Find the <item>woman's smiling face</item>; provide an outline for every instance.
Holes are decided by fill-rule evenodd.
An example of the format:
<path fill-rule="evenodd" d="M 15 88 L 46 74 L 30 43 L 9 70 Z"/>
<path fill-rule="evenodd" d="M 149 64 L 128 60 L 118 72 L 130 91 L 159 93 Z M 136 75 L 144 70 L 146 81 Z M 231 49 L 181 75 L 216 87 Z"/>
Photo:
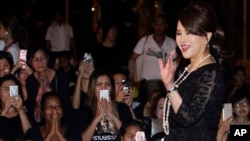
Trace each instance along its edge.
<path fill-rule="evenodd" d="M 204 37 L 192 34 L 187 31 L 180 21 L 178 21 L 176 35 L 176 41 L 180 50 L 181 50 L 182 54 L 184 58 L 190 58 L 198 56 L 204 52 L 206 48 L 206 45 L 207 41 L 206 37 Z"/>
<path fill-rule="evenodd" d="M 237 115 L 235 116 L 242 117 L 247 117 L 249 115 L 250 111 L 249 103 L 246 98 L 243 98 L 243 99 L 239 101 L 234 104 L 234 113 Z"/>

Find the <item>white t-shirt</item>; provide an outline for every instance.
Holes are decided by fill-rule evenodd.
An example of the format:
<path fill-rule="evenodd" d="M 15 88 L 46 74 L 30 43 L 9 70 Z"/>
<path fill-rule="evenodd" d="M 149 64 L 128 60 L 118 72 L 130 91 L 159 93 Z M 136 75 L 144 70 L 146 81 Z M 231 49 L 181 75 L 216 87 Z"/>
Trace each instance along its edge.
<path fill-rule="evenodd" d="M 174 39 L 170 38 L 171 37 L 166 36 L 164 42 L 161 49 L 160 47 L 159 47 L 153 38 L 153 37 L 152 33 L 151 35 L 145 36 L 141 38 L 135 47 L 133 51 L 138 54 L 142 54 L 143 56 L 142 71 L 140 74 L 142 79 L 151 80 L 161 80 L 160 70 L 158 62 L 158 58 L 153 54 L 162 54 L 163 50 L 165 53 L 167 59 L 168 55 L 168 54 L 171 50 L 176 49 L 177 45 Z"/>
<path fill-rule="evenodd" d="M 16 64 L 19 56 L 20 48 L 18 44 L 19 43 L 15 43 L 13 44 L 9 47 L 7 51 L 10 52 L 13 58 L 14 66 Z M 0 50 L 4 50 L 5 44 L 3 40 L 0 40 Z"/>
<path fill-rule="evenodd" d="M 70 49 L 70 38 L 73 38 L 73 31 L 72 27 L 68 24 L 65 23 L 60 26 L 56 23 L 53 23 L 53 24 L 49 26 L 46 33 L 45 40 L 49 40 L 51 45 L 51 51 L 54 52 L 65 51 L 69 51 Z"/>

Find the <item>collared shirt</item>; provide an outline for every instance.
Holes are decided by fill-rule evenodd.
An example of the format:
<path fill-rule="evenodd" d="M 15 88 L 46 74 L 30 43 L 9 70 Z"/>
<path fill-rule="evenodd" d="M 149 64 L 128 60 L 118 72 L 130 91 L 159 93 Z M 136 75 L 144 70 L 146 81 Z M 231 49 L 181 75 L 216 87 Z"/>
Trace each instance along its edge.
<path fill-rule="evenodd" d="M 46 40 L 50 41 L 51 46 L 51 50 L 52 52 L 65 51 L 69 51 L 70 49 L 70 39 L 73 38 L 73 31 L 72 27 L 68 24 L 64 23 L 60 26 L 56 23 L 53 23 L 52 25 L 48 27 L 47 32 L 45 37 L 45 41 Z"/>
<path fill-rule="evenodd" d="M 151 80 L 161 80 L 160 72 L 160 68 L 158 62 L 158 57 L 159 53 L 164 52 L 165 52 L 165 57 L 167 58 L 170 51 L 174 49 L 176 49 L 177 45 L 174 39 L 170 38 L 171 37 L 166 36 L 162 46 L 161 48 L 159 47 L 153 38 L 153 34 L 147 36 L 145 36 L 139 40 L 133 51 L 138 54 L 144 55 L 143 56 L 142 68 L 141 77 L 142 79 Z"/>

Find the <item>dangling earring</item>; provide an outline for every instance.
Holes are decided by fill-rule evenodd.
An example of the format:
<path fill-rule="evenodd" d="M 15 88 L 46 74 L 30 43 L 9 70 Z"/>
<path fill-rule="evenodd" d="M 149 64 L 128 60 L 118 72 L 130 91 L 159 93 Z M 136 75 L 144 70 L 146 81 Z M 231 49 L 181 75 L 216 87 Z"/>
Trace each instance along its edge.
<path fill-rule="evenodd" d="M 8 32 L 6 30 L 5 35 L 8 35 Z"/>
<path fill-rule="evenodd" d="M 206 45 L 209 49 L 209 41 L 207 39 L 206 44 Z"/>

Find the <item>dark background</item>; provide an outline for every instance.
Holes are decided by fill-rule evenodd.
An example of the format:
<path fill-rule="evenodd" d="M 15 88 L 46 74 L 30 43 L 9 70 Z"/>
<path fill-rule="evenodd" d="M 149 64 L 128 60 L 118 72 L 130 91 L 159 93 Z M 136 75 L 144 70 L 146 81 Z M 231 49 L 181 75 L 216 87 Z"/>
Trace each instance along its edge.
<path fill-rule="evenodd" d="M 30 47 L 39 44 L 44 44 L 44 38 L 47 27 L 50 25 L 53 14 L 56 10 L 60 10 L 65 11 L 65 0 L 0 0 L 0 16 L 8 14 L 12 14 L 18 17 L 23 25 L 29 32 L 30 42 Z M 226 38 L 225 47 L 235 50 L 235 54 L 232 58 L 236 64 L 238 60 L 242 60 L 243 46 L 243 0 L 204 0 L 211 4 L 216 11 L 218 17 L 219 23 L 225 31 Z M 121 24 L 121 34 L 123 40 L 129 47 L 132 50 L 135 44 L 138 40 L 138 14 L 131 9 L 137 5 L 137 0 L 99 0 L 102 7 L 102 20 L 117 19 Z M 69 22 L 72 26 L 74 31 L 76 44 L 78 51 L 78 55 L 80 56 L 91 48 L 91 40 L 93 32 L 92 27 L 92 21 L 93 13 L 91 10 L 93 0 L 69 0 Z M 191 2 L 193 0 L 165 0 L 162 6 L 164 12 L 167 16 L 169 23 L 168 35 L 175 38 L 176 17 L 179 10 Z M 130 22 L 134 26 L 126 27 L 123 26 L 125 22 Z M 249 22 L 249 10 L 247 11 Z M 249 27 L 247 27 L 247 33 L 249 33 Z M 154 2 L 158 0 L 150 0 Z M 248 7 L 250 5 L 248 1 Z M 248 44 L 247 48 L 249 48 Z"/>

